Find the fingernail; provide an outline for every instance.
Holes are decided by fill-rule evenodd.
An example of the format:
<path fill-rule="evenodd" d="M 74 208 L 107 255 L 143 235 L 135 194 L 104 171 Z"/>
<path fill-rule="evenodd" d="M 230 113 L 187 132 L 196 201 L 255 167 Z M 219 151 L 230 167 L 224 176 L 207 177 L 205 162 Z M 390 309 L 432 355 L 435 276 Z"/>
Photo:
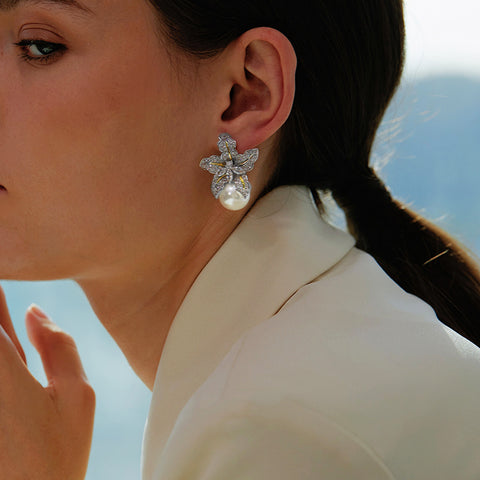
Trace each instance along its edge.
<path fill-rule="evenodd" d="M 32 313 L 36 318 L 43 320 L 49 320 L 49 318 L 47 314 L 37 305 L 35 304 L 31 304 L 28 309 L 28 311 Z"/>
<path fill-rule="evenodd" d="M 31 304 L 27 311 L 31 313 L 37 320 L 41 321 L 43 326 L 54 332 L 62 332 L 62 329 L 56 325 L 44 311 L 36 304 Z"/>

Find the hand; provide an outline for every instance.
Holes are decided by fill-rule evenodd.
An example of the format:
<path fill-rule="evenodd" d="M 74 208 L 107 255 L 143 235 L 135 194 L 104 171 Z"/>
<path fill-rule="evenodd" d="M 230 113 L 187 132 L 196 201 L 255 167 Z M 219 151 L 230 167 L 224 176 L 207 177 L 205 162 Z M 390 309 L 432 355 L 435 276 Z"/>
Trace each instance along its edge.
<path fill-rule="evenodd" d="M 5 480 L 83 480 L 86 474 L 93 430 L 93 423 L 95 407 L 95 395 L 85 375 L 74 340 L 60 329 L 35 305 L 27 309 L 26 320 L 27 332 L 30 340 L 40 355 L 48 382 L 45 388 L 31 375 L 26 365 L 25 356 L 14 330 L 7 308 L 4 294 L 0 287 L 0 479 Z"/>

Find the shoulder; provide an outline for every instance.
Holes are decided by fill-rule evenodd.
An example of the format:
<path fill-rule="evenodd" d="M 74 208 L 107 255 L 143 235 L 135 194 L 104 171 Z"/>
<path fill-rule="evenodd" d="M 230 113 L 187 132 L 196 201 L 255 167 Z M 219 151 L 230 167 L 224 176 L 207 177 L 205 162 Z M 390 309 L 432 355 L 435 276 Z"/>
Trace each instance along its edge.
<path fill-rule="evenodd" d="M 337 264 L 312 282 L 300 288 L 273 317 L 262 322 L 244 334 L 240 341 L 242 345 L 236 357 L 235 367 L 229 373 L 234 374 L 245 366 L 254 364 L 271 372 L 278 371 L 282 375 L 292 374 L 306 368 L 310 372 L 313 364 L 318 375 L 329 375 L 333 371 L 347 378 L 363 372 L 372 378 L 386 374 L 390 377 L 406 375 L 405 381 L 420 378 L 426 382 L 432 375 L 446 378 L 460 370 L 464 375 L 459 377 L 459 381 L 466 381 L 469 374 L 478 375 L 480 366 L 480 349 L 441 323 L 430 306 L 419 298 L 406 292 L 390 279 L 371 256 L 357 249 L 353 249 Z"/>
<path fill-rule="evenodd" d="M 446 427 L 456 419 L 465 425 L 469 422 L 467 411 L 480 414 L 478 399 L 480 395 L 480 349 L 441 323 L 430 306 L 420 299 L 406 292 L 390 279 L 371 256 L 355 248 L 337 265 L 310 284 L 303 287 L 288 301 L 276 315 L 248 332 L 231 371 L 238 393 L 251 391 L 256 383 L 280 395 L 289 390 L 313 408 L 318 408 L 342 422 L 346 421 L 358 431 L 372 430 L 372 417 L 384 422 L 382 432 L 375 432 L 379 440 L 384 438 L 389 426 L 403 430 L 409 423 L 414 429 L 419 423 L 433 432 Z M 361 407 L 364 414 L 351 413 Z M 476 431 L 480 435 L 480 420 Z"/>
<path fill-rule="evenodd" d="M 179 438 L 191 439 L 193 451 L 206 461 L 217 462 L 229 472 L 227 464 L 245 456 L 259 476 L 250 471 L 243 478 L 321 478 L 323 466 L 337 472 L 336 478 L 473 479 L 480 469 L 475 447 L 480 439 L 480 417 L 479 394 L 480 356 L 477 348 L 441 324 L 430 307 L 418 298 L 405 292 L 386 275 L 369 255 L 354 248 L 341 262 L 311 283 L 299 289 L 275 315 L 245 333 L 186 405 L 172 434 L 170 447 L 174 453 Z M 286 473 L 283 477 L 274 470 L 268 470 L 269 454 L 278 459 L 278 468 Z M 299 475 L 297 467 L 308 464 L 313 476 Z M 347 459 L 354 459 L 352 474 Z M 238 478 L 222 475 L 204 478 Z M 264 464 L 256 457 L 265 453 Z M 217 448 L 226 455 L 215 456 Z"/>

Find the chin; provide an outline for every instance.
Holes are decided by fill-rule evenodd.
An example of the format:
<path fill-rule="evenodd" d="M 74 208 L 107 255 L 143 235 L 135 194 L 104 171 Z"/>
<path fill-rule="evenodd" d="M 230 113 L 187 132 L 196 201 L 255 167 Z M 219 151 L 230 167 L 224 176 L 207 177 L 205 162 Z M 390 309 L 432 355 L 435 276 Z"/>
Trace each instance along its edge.
<path fill-rule="evenodd" d="M 26 255 L 19 252 L 8 251 L 3 244 L 0 248 L 0 280 L 31 281 L 56 280 L 62 278 L 66 278 L 60 275 L 58 269 L 52 267 L 52 264 L 46 264 L 44 259 L 36 258 L 30 254 Z"/>

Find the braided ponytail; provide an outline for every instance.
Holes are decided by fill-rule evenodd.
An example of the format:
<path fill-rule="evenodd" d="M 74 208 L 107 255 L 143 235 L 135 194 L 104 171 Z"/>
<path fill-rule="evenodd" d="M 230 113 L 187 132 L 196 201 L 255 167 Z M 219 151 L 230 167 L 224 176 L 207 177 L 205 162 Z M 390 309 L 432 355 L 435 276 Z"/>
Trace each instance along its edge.
<path fill-rule="evenodd" d="M 297 55 L 296 96 L 290 117 L 282 128 L 277 150 L 279 161 L 277 171 L 271 179 L 269 189 L 282 185 L 307 185 L 313 190 L 329 191 L 345 212 L 349 229 L 357 240 L 357 246 L 371 254 L 392 279 L 406 290 L 422 298 L 434 308 L 440 320 L 480 346 L 480 330 L 475 323 L 480 309 L 480 272 L 464 250 L 448 235 L 395 200 L 369 165 L 370 153 L 377 129 L 401 78 L 404 60 L 404 25 L 402 0 L 296 0 L 243 0 L 240 9 L 235 1 L 187 0 L 149 0 L 156 9 L 168 36 L 178 48 L 200 58 L 214 56 L 249 28 L 267 26 L 278 29 L 290 39 Z"/>

